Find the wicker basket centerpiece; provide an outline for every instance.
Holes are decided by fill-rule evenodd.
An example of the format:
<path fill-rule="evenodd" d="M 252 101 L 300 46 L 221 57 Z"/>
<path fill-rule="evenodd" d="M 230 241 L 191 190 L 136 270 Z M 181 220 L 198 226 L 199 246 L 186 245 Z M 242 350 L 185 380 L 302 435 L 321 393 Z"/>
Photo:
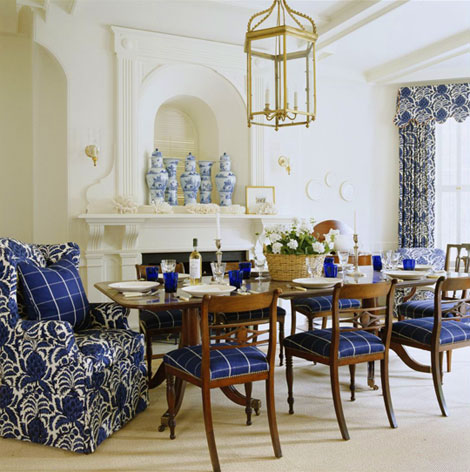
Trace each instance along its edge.
<path fill-rule="evenodd" d="M 326 235 L 324 242 L 319 242 L 314 235 L 313 228 L 313 220 L 295 220 L 293 224 L 288 226 L 275 226 L 265 228 L 265 240 L 264 251 L 267 261 L 270 275 L 272 280 L 281 281 L 291 281 L 296 278 L 304 278 L 310 275 L 316 277 L 321 275 L 325 256 L 333 249 L 334 238 L 340 231 L 332 230 Z M 307 266 L 310 266 L 310 274 Z"/>

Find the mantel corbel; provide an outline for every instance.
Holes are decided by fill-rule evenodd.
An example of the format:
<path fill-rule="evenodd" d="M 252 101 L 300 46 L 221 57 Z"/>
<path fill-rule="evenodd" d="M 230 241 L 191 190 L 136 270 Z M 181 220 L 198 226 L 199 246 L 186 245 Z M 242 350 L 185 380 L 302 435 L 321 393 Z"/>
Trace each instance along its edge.
<path fill-rule="evenodd" d="M 126 223 L 124 233 L 122 240 L 121 246 L 122 250 L 131 251 L 137 249 L 137 244 L 140 230 L 141 226 L 139 223 Z"/>

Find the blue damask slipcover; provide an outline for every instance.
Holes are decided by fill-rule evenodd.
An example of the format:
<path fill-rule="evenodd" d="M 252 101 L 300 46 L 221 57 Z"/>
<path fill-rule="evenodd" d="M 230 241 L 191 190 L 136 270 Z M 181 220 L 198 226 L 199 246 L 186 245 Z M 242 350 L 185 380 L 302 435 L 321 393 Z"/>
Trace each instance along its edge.
<path fill-rule="evenodd" d="M 34 262 L 39 268 L 58 262 L 64 256 L 73 261 L 78 269 L 80 251 L 75 243 L 56 245 L 28 245 L 12 239 L 0 239 L 0 437 L 14 438 L 48 445 L 82 453 L 91 453 L 105 439 L 120 428 L 148 405 L 148 395 L 143 336 L 129 329 L 126 309 L 112 303 L 91 304 L 85 325 L 74 333 L 70 322 L 53 320 L 43 321 L 25 319 L 21 293 L 17 286 L 17 263 L 23 261 Z"/>

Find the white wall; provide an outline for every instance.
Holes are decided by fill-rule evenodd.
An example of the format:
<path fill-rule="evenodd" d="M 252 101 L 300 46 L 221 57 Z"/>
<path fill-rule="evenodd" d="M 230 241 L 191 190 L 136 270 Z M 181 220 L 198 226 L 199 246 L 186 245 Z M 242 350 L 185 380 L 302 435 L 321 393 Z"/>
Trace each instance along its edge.
<path fill-rule="evenodd" d="M 396 243 L 398 184 L 397 132 L 392 123 L 395 104 L 396 87 L 376 87 L 366 83 L 327 75 L 318 62 L 318 118 L 309 129 L 302 127 L 287 128 L 279 131 L 266 130 L 265 151 L 265 185 L 275 185 L 278 205 L 281 211 L 315 217 L 316 219 L 337 218 L 352 224 L 353 210 L 357 209 L 359 233 L 367 248 Z M 116 184 L 113 169 L 116 139 L 116 103 L 115 62 L 112 33 L 109 26 L 113 24 L 211 39 L 214 30 L 227 27 L 238 18 L 222 21 L 222 13 L 216 18 L 209 18 L 196 8 L 191 11 L 191 28 L 186 28 L 181 22 L 181 11 L 174 5 L 157 3 L 147 8 L 135 7 L 129 2 L 118 2 L 113 9 L 108 2 L 79 2 L 74 15 L 69 15 L 55 4 L 50 4 L 46 21 L 41 17 L 36 18 L 35 39 L 53 54 L 65 72 L 67 83 L 67 123 L 68 139 L 67 162 L 68 181 L 59 192 L 68 191 L 68 222 L 64 222 L 64 207 L 48 223 L 52 229 L 56 224 L 61 234 L 68 232 L 66 239 L 74 240 L 85 248 L 87 231 L 84 223 L 75 218 L 86 210 L 86 197 L 99 189 L 103 197 L 114 197 Z M 317 178 L 323 181 L 326 171 L 332 171 L 337 178 L 334 188 L 324 187 L 323 197 L 315 202 L 308 199 L 304 190 L 309 179 Z M 356 196 L 353 202 L 344 202 L 338 195 L 339 184 L 348 178 L 355 186 Z M 84 153 L 86 144 L 97 144 L 101 149 L 97 168 Z M 292 173 L 290 177 L 276 163 L 281 153 L 291 157 Z M 28 239 L 28 232 L 8 221 L 9 233 Z M 54 182 L 63 177 L 63 168 L 59 167 L 50 175 Z M 239 187 L 235 203 L 242 203 L 244 191 Z M 31 208 L 25 208 L 25 221 L 32 221 Z M 246 165 L 239 169 L 234 164 L 235 171 L 248 172 Z M 224 142 L 219 142 L 220 151 L 227 150 Z M 18 142 L 20 134 L 17 130 L 13 142 Z M 237 115 L 237 121 L 246 119 Z"/>

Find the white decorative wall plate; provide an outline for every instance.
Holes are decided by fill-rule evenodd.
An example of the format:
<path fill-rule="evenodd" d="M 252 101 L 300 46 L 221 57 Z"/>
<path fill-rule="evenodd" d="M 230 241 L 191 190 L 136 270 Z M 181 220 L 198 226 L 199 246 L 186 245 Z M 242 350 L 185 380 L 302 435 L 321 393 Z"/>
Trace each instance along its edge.
<path fill-rule="evenodd" d="M 307 183 L 306 188 L 306 193 L 309 199 L 314 200 L 319 200 L 321 197 L 323 189 L 322 183 L 317 179 L 312 179 Z"/>
<path fill-rule="evenodd" d="M 342 198 L 346 201 L 352 201 L 354 197 L 354 193 L 355 191 L 354 187 L 352 183 L 348 181 L 344 181 L 341 185 L 339 191 L 341 198 Z"/>
<path fill-rule="evenodd" d="M 330 171 L 325 174 L 325 178 L 324 179 L 327 186 L 331 188 L 332 187 L 333 187 L 336 182 L 336 178 L 335 174 L 331 171 Z"/>

